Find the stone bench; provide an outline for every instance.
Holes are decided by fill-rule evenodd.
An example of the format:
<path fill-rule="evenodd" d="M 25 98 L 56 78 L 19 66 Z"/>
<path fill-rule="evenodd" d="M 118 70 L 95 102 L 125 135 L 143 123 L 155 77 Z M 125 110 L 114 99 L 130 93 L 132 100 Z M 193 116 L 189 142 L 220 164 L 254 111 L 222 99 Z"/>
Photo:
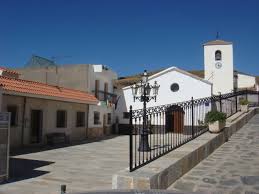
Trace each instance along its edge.
<path fill-rule="evenodd" d="M 52 133 L 46 134 L 47 144 L 49 145 L 53 145 L 65 143 L 69 143 L 69 137 L 64 133 L 58 132 L 54 132 L 56 133 Z"/>

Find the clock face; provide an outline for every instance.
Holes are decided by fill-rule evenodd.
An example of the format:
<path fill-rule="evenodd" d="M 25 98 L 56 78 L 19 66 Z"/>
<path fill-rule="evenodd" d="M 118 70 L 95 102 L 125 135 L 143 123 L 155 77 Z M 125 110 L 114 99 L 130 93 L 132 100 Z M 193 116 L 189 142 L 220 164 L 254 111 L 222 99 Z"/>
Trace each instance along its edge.
<path fill-rule="evenodd" d="M 217 62 L 215 65 L 216 68 L 219 69 L 223 66 L 222 65 L 220 62 Z"/>

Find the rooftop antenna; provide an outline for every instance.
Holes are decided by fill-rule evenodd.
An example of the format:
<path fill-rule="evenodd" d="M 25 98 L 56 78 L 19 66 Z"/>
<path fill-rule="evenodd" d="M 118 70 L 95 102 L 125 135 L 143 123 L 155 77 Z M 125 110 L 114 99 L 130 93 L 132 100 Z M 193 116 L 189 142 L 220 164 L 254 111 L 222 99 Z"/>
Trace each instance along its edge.
<path fill-rule="evenodd" d="M 217 41 L 219 38 L 220 34 L 221 33 L 217 32 L 216 37 Z"/>
<path fill-rule="evenodd" d="M 55 63 L 58 63 L 56 62 L 60 59 L 68 58 L 71 58 L 73 56 L 62 55 L 60 56 L 51 56 L 51 60 Z"/>

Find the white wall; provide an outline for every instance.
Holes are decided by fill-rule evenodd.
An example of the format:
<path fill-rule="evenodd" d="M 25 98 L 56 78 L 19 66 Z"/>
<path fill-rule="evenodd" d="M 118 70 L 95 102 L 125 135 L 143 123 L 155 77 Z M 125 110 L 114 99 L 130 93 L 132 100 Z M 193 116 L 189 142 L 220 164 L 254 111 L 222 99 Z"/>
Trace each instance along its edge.
<path fill-rule="evenodd" d="M 159 92 L 158 91 L 157 101 L 151 100 L 147 105 L 147 107 L 151 107 L 163 105 L 178 102 L 189 101 L 193 97 L 194 99 L 206 97 L 211 96 L 211 84 L 206 83 L 187 75 L 180 73 L 176 71 L 171 71 L 161 75 L 150 80 L 149 83 L 153 85 L 155 80 L 160 85 Z M 121 97 L 118 102 L 118 109 L 116 110 L 116 114 L 119 118 L 119 123 L 128 123 L 128 119 L 123 119 L 123 112 L 128 112 L 131 104 L 134 109 L 142 109 L 144 104 L 137 100 L 134 102 L 130 86 L 122 89 L 119 93 Z M 179 83 L 179 91 L 173 93 L 170 88 L 173 83 Z"/>
<path fill-rule="evenodd" d="M 103 69 L 103 65 L 93 65 L 94 71 L 94 76 L 92 80 L 90 80 L 91 82 L 91 89 L 92 91 L 95 90 L 95 80 L 99 80 L 99 90 L 104 91 L 104 84 L 107 83 L 108 83 L 108 92 L 110 93 L 114 93 L 113 88 L 113 82 L 118 78 L 117 74 L 110 69 Z"/>
<path fill-rule="evenodd" d="M 91 128 L 102 128 L 104 126 L 110 127 L 113 123 L 114 119 L 113 113 L 113 109 L 104 105 L 89 105 L 89 114 L 88 127 Z M 100 113 L 100 124 L 94 124 L 94 111 L 96 111 Z M 108 113 L 112 113 L 112 120 L 111 124 L 108 124 L 108 117 L 107 115 Z M 103 118 L 105 114 L 106 116 L 106 123 L 103 123 Z"/>
<path fill-rule="evenodd" d="M 238 73 L 238 78 L 237 82 L 238 84 L 238 88 L 242 88 L 255 87 L 256 81 L 255 77 L 253 76 L 242 74 Z"/>
<path fill-rule="evenodd" d="M 233 46 L 231 45 L 206 45 L 208 46 L 204 46 L 204 57 L 205 75 L 205 79 L 213 83 L 213 93 L 217 95 L 219 93 L 217 92 L 226 93 L 232 92 L 234 88 L 234 79 L 233 72 L 234 74 L 233 59 Z M 220 50 L 222 54 L 222 60 L 220 61 L 215 61 L 215 51 Z M 221 62 L 223 66 L 219 69 L 216 68 L 215 65 L 216 62 Z"/>

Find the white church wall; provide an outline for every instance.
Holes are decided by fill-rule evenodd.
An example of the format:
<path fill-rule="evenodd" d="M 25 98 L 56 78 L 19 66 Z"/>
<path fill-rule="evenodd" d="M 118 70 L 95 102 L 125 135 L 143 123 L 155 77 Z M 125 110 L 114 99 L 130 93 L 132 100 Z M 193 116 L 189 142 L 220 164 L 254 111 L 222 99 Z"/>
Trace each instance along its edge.
<path fill-rule="evenodd" d="M 251 87 L 255 87 L 256 81 L 255 77 L 253 76 L 242 74 L 238 73 L 238 88 L 244 88 Z"/>
<path fill-rule="evenodd" d="M 147 107 L 152 107 L 179 102 L 188 101 L 193 97 L 195 99 L 211 96 L 211 84 L 204 82 L 200 80 L 174 70 L 169 72 L 168 72 L 157 77 L 151 78 L 149 81 L 150 84 L 153 85 L 155 80 L 160 86 L 156 102 L 153 100 L 147 103 Z M 125 98 L 121 98 L 118 102 L 119 109 L 116 110 L 117 114 L 120 118 L 120 123 L 128 123 L 128 119 L 122 119 L 123 112 L 128 112 L 131 104 L 134 110 L 143 108 L 143 103 L 136 100 L 134 103 L 132 92 L 130 87 L 126 87 L 122 89 L 122 95 Z M 173 83 L 179 84 L 179 90 L 176 92 L 172 92 L 170 88 Z"/>
<path fill-rule="evenodd" d="M 204 46 L 204 56 L 205 76 L 205 80 L 207 80 L 213 83 L 213 94 L 218 94 L 218 92 L 224 93 L 228 93 L 232 91 L 234 89 L 233 72 L 234 71 L 233 64 L 233 49 L 232 45 L 207 45 L 209 46 Z M 220 61 L 215 61 L 215 51 L 220 50 L 222 54 L 222 60 Z M 221 68 L 217 69 L 215 65 L 216 63 L 217 62 L 221 62 L 222 66 Z"/>

